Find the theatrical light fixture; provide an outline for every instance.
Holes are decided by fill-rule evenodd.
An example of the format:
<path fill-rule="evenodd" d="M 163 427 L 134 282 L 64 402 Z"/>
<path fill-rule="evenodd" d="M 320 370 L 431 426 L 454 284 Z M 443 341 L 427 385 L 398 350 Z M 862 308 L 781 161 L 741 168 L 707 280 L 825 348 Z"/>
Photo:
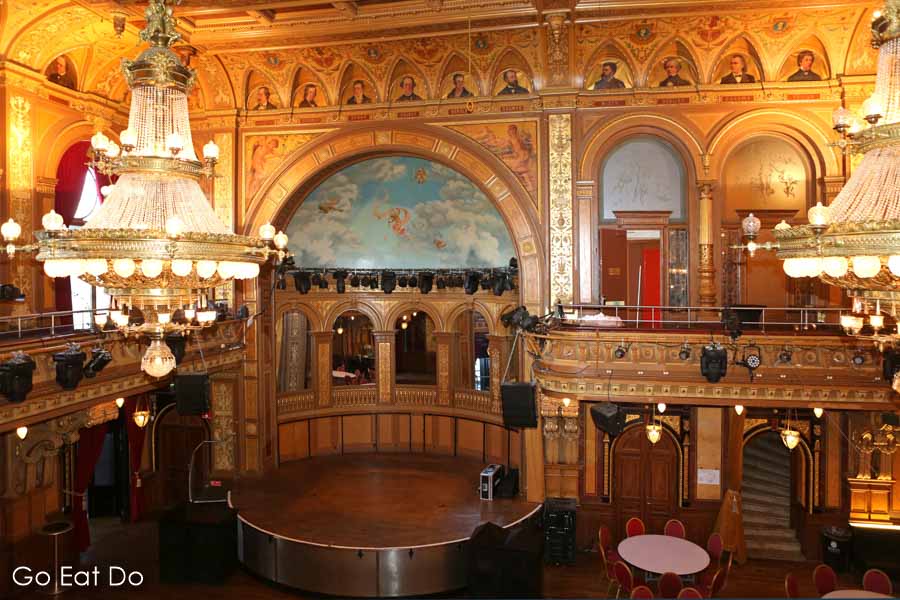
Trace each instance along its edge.
<path fill-rule="evenodd" d="M 736 362 L 736 364 L 746 367 L 749 373 L 751 381 L 753 380 L 755 370 L 761 366 L 762 360 L 761 351 L 759 347 L 754 344 L 750 344 L 743 349 L 743 356 L 741 360 Z"/>
<path fill-rule="evenodd" d="M 623 343 L 615 348 L 614 353 L 615 358 L 619 359 L 623 359 L 627 354 L 629 349 L 630 343 L 628 347 Z"/>
<path fill-rule="evenodd" d="M 481 280 L 481 273 L 476 271 L 471 271 L 466 274 L 464 288 L 465 294 L 471 295 L 475 294 L 478 290 L 479 285 Z"/>
<path fill-rule="evenodd" d="M 0 391 L 9 401 L 14 403 L 23 402 L 33 387 L 33 373 L 36 368 L 36 364 L 32 358 L 24 352 L 16 351 L 10 359 L 0 364 Z"/>
<path fill-rule="evenodd" d="M 701 374 L 711 383 L 715 383 L 725 376 L 727 372 L 728 353 L 719 343 L 711 343 L 703 347 L 700 359 L 700 366 Z"/>
<path fill-rule="evenodd" d="M 28 431 L 28 427 L 26 426 L 20 426 L 16 428 L 16 433 L 17 437 L 21 440 L 23 440 L 27 437 Z"/>
<path fill-rule="evenodd" d="M 502 272 L 494 275 L 491 286 L 493 294 L 499 297 L 506 291 L 512 289 L 510 279 L 508 273 Z"/>
<path fill-rule="evenodd" d="M 329 285 L 328 278 L 326 274 L 323 274 L 319 277 L 318 286 L 321 289 L 328 289 Z"/>
<path fill-rule="evenodd" d="M 332 272 L 332 277 L 334 278 L 336 291 L 341 294 L 345 293 L 346 289 L 346 280 L 348 273 L 345 271 L 340 270 Z"/>
<path fill-rule="evenodd" d="M 518 327 L 521 322 L 522 318 L 528 314 L 528 310 L 523 306 L 520 306 L 501 315 L 501 322 L 505 327 L 516 326 Z"/>
<path fill-rule="evenodd" d="M 84 375 L 84 363 L 86 356 L 77 343 L 69 343 L 64 351 L 56 353 L 52 355 L 53 360 L 56 364 L 56 382 L 65 390 L 70 391 L 76 389 Z"/>
<path fill-rule="evenodd" d="M 96 347 L 91 350 L 91 356 L 84 368 L 84 376 L 88 378 L 93 378 L 107 366 L 113 359 L 112 354 L 101 347 Z"/>
<path fill-rule="evenodd" d="M 813 412 L 816 418 L 821 418 L 824 412 L 824 409 L 820 407 L 813 407 Z"/>
<path fill-rule="evenodd" d="M 657 409 L 660 414 L 664 413 L 667 407 L 667 406 L 664 402 L 661 402 L 657 403 Z"/>
<path fill-rule="evenodd" d="M 408 328 L 409 324 L 407 321 L 403 321 L 401 324 L 401 329 L 405 330 Z"/>
<path fill-rule="evenodd" d="M 314 273 L 311 278 L 311 283 L 313 286 L 320 287 L 322 276 L 318 273 Z"/>
<path fill-rule="evenodd" d="M 350 278 L 350 283 L 351 287 L 356 288 L 360 286 L 360 277 L 356 274 L 354 273 Z"/>
<path fill-rule="evenodd" d="M 359 279 L 359 283 L 361 287 L 369 287 L 370 283 L 370 277 L 367 275 L 365 275 L 360 278 Z"/>
<path fill-rule="evenodd" d="M 736 404 L 734 407 L 735 413 L 739 416 L 743 414 L 744 410 L 744 406 L 740 404 Z"/>
<path fill-rule="evenodd" d="M 119 409 L 123 408 L 125 401 L 126 400 L 122 397 L 118 397 L 120 398 L 116 398 L 115 403 L 117 407 Z"/>
<path fill-rule="evenodd" d="M 402 288 L 406 288 L 408 284 L 408 279 L 406 275 L 400 275 L 397 280 L 397 283 L 398 287 Z"/>
<path fill-rule="evenodd" d="M 379 280 L 377 276 L 372 276 L 370 281 L 369 284 L 369 289 L 374 290 L 378 289 L 379 285 Z"/>
<path fill-rule="evenodd" d="M 778 362 L 785 364 L 790 364 L 792 360 L 792 353 L 788 348 L 783 348 L 778 355 Z"/>
<path fill-rule="evenodd" d="M 853 365 L 858 366 L 862 366 L 865 362 L 865 357 L 862 353 L 857 351 L 853 356 L 851 360 L 852 360 Z"/>
<path fill-rule="evenodd" d="M 408 284 L 410 288 L 417 288 L 418 286 L 418 277 L 415 275 L 409 276 L 409 280 Z"/>
<path fill-rule="evenodd" d="M 445 279 L 443 277 L 439 277 L 437 280 L 436 285 L 438 290 L 444 290 L 447 286 Z"/>
<path fill-rule="evenodd" d="M 424 272 L 419 275 L 418 281 L 418 285 L 420 293 L 424 294 L 428 294 L 432 290 L 434 283 L 434 274 L 430 272 Z"/>
<path fill-rule="evenodd" d="M 686 343 L 684 343 L 681 348 L 678 355 L 680 360 L 685 361 L 691 359 L 691 347 Z"/>
<path fill-rule="evenodd" d="M 311 288 L 311 282 L 309 273 L 300 271 L 293 273 L 295 288 L 300 294 L 308 294 Z"/>
<path fill-rule="evenodd" d="M 795 430 L 789 428 L 789 426 L 781 431 L 781 436 L 784 444 L 789 450 L 793 450 L 799 443 L 800 439 L 799 432 Z"/>
<path fill-rule="evenodd" d="M 390 294 L 395 290 L 397 283 L 397 279 L 396 274 L 392 271 L 383 271 L 381 275 L 381 288 L 386 294 Z"/>

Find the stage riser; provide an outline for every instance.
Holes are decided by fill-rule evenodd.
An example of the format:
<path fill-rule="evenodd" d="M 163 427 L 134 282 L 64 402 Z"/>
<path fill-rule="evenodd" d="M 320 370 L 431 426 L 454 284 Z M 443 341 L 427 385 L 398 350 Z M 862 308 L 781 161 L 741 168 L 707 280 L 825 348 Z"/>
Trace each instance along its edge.
<path fill-rule="evenodd" d="M 465 541 L 413 549 L 399 549 L 363 550 L 318 546 L 269 535 L 244 522 L 239 520 L 239 558 L 247 568 L 262 577 L 281 584 L 306 591 L 337 596 L 372 597 L 396 597 L 425 595 L 464 588 L 466 584 L 467 554 Z"/>

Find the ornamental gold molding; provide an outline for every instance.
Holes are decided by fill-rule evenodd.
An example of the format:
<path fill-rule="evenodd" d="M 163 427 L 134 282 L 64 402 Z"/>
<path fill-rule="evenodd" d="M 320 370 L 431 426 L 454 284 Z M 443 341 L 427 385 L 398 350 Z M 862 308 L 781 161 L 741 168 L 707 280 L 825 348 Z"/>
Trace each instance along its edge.
<path fill-rule="evenodd" d="M 32 106 L 29 100 L 21 96 L 12 95 L 9 100 L 9 130 L 7 138 L 10 199 L 10 217 L 21 225 L 21 239 L 31 240 L 33 229 L 33 199 L 34 177 L 33 171 Z M 27 260 L 20 259 L 11 261 L 14 266 L 12 275 L 13 282 L 25 295 L 29 303 L 33 302 L 33 291 L 31 270 Z"/>
<path fill-rule="evenodd" d="M 549 196 L 550 210 L 549 214 L 550 236 L 550 302 L 572 303 L 574 298 L 574 234 L 572 175 L 572 125 L 571 114 L 551 114 L 549 118 L 549 161 L 550 167 L 549 182 L 550 192 Z"/>

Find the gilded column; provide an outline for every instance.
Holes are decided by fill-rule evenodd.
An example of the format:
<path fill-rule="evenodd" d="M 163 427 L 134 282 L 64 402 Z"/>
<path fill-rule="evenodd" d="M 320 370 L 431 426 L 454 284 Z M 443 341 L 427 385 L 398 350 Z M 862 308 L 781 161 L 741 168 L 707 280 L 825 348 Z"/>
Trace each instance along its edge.
<path fill-rule="evenodd" d="M 211 398 L 212 438 L 221 442 L 213 445 L 213 470 L 218 473 L 224 473 L 229 474 L 233 472 L 237 463 L 235 439 L 236 427 L 236 397 L 240 384 L 240 371 L 225 371 L 216 373 L 211 376 Z"/>
<path fill-rule="evenodd" d="M 572 175 L 572 125 L 571 114 L 550 114 L 549 119 L 549 154 L 550 246 L 550 302 L 572 303 L 574 298 L 574 233 Z"/>
<path fill-rule="evenodd" d="M 235 231 L 234 165 L 235 161 L 233 135 L 228 132 L 214 133 L 213 138 L 220 151 L 215 178 L 211 178 L 210 190 L 216 214 L 231 233 Z M 230 306 L 234 306 L 235 286 L 234 281 L 216 288 L 216 297 L 227 300 Z M 250 235 L 256 235 L 255 231 Z"/>
<path fill-rule="evenodd" d="M 713 185 L 710 181 L 699 183 L 699 230 L 698 234 L 699 246 L 699 263 L 698 267 L 699 279 L 699 305 L 704 306 L 716 306 L 717 300 L 715 259 L 714 250 L 713 201 L 712 193 Z"/>
<path fill-rule="evenodd" d="M 312 372 L 315 373 L 317 401 L 318 406 L 330 406 L 332 402 L 332 344 L 334 333 L 331 329 L 324 331 L 317 331 L 311 332 L 314 346 L 312 357 Z"/>
<path fill-rule="evenodd" d="M 436 346 L 438 405 L 447 406 L 452 404 L 454 388 L 454 373 L 457 367 L 454 350 L 459 333 L 453 332 L 434 332 Z"/>
<path fill-rule="evenodd" d="M 394 402 L 393 398 L 396 363 L 395 355 L 396 335 L 396 330 L 373 332 L 376 352 L 376 380 L 378 392 L 378 402 L 389 404 Z"/>
<path fill-rule="evenodd" d="M 490 358 L 490 381 L 491 403 L 492 413 L 500 414 L 501 410 L 501 389 L 500 389 L 510 352 L 513 337 L 501 335 L 488 335 L 488 347 L 487 351 Z M 517 372 L 515 361 L 514 360 L 509 373 L 510 378 L 514 378 Z"/>
<path fill-rule="evenodd" d="M 9 216 L 22 226 L 20 240 L 31 243 L 34 204 L 33 197 L 34 180 L 33 169 L 33 152 L 31 103 L 24 97 L 12 96 L 9 101 L 10 105 L 7 146 L 9 172 L 8 177 L 10 197 L 9 208 Z M 36 308 L 33 303 L 34 291 L 32 281 L 30 261 L 21 257 L 11 260 L 11 271 L 9 275 L 13 282 L 25 295 L 29 308 Z"/>

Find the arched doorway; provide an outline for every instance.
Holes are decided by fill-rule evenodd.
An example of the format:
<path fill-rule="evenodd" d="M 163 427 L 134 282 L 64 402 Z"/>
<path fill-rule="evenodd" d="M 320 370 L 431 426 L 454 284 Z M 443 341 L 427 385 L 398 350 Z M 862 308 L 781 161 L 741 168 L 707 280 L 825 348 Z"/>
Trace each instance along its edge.
<path fill-rule="evenodd" d="M 752 557 L 782 560 L 805 560 L 791 520 L 792 506 L 797 487 L 803 497 L 805 466 L 803 445 L 791 451 L 784 444 L 778 431 L 769 429 L 755 434 L 745 440 L 743 451 L 742 503 L 744 532 L 748 555 Z"/>
<path fill-rule="evenodd" d="M 193 451 L 200 443 L 211 438 L 208 422 L 200 417 L 179 415 L 174 404 L 170 404 L 160 411 L 153 424 L 153 457 L 157 480 L 157 497 L 154 504 L 161 507 L 170 507 L 188 500 L 189 465 Z M 198 460 L 202 463 L 195 466 L 195 472 L 209 472 L 211 465 L 211 452 L 198 452 Z"/>
<path fill-rule="evenodd" d="M 456 371 L 456 386 L 463 389 L 473 389 L 481 391 L 490 391 L 490 378 L 491 358 L 488 352 L 489 340 L 489 328 L 487 320 L 480 311 L 471 309 L 465 311 L 457 317 L 454 330 L 459 332 L 458 357 L 458 363 L 459 367 Z"/>
<path fill-rule="evenodd" d="M 620 532 L 624 532 L 624 524 L 630 517 L 640 517 L 645 524 L 648 532 L 662 531 L 667 520 L 676 516 L 678 507 L 680 462 L 679 448 L 672 436 L 665 430 L 657 444 L 651 444 L 647 438 L 644 422 L 627 427 L 615 441 L 612 449 L 613 463 L 613 502 L 616 509 L 616 521 Z"/>
<path fill-rule="evenodd" d="M 412 310 L 401 315 L 394 324 L 397 332 L 396 349 L 396 384 L 424 385 L 436 385 L 436 342 L 434 337 L 435 327 L 434 321 L 428 314 L 421 310 Z"/>
<path fill-rule="evenodd" d="M 332 356 L 332 367 L 334 385 L 351 385 L 374 384 L 376 376 L 373 325 L 368 316 L 358 311 L 351 310 L 343 313 L 335 321 L 333 325 Z"/>

